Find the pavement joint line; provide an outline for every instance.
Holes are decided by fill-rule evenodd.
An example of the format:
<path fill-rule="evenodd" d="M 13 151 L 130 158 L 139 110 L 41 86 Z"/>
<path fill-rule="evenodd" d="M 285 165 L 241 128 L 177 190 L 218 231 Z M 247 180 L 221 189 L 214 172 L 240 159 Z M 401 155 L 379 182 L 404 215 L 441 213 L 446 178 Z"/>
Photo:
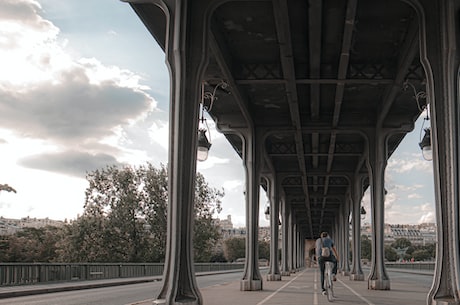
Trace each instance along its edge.
<path fill-rule="evenodd" d="M 151 299 L 145 299 L 147 300 L 138 301 L 133 303 L 129 303 L 125 305 L 134 305 L 143 304 L 149 302 L 153 302 L 154 300 L 152 297 Z"/>
<path fill-rule="evenodd" d="M 255 305 L 263 305 L 265 303 L 282 290 L 287 286 L 290 284 L 306 272 L 305 270 L 299 274 L 294 278 L 275 291 L 260 302 Z"/>
<path fill-rule="evenodd" d="M 314 278 L 314 286 L 313 303 L 314 305 L 318 305 L 319 304 L 318 297 L 318 271 L 319 270 L 315 269 Z"/>
<path fill-rule="evenodd" d="M 345 284 L 342 280 L 338 280 L 340 283 L 358 297 L 369 305 L 375 305 L 375 304 L 368 300 L 363 296 L 361 295 L 349 286 Z"/>

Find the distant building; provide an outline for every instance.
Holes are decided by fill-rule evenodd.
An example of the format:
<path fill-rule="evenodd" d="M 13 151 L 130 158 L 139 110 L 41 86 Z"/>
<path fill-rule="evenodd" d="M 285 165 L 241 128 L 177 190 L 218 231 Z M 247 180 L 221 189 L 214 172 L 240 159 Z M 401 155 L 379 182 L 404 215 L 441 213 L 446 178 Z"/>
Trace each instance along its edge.
<path fill-rule="evenodd" d="M 16 233 L 26 228 L 40 228 L 44 227 L 49 226 L 61 227 L 65 225 L 65 222 L 61 221 L 53 220 L 46 218 L 43 219 L 26 217 L 19 219 L 12 219 L 0 217 L 0 235 L 11 235 Z"/>
<path fill-rule="evenodd" d="M 404 238 L 410 241 L 414 245 L 423 245 L 436 243 L 436 225 L 433 223 L 425 223 L 417 225 L 397 224 L 385 224 L 384 231 L 384 240 L 385 244 L 390 244 L 396 241 L 397 239 Z M 372 228 L 370 224 L 364 224 L 361 229 L 361 234 L 366 236 L 370 239 L 372 239 Z"/>

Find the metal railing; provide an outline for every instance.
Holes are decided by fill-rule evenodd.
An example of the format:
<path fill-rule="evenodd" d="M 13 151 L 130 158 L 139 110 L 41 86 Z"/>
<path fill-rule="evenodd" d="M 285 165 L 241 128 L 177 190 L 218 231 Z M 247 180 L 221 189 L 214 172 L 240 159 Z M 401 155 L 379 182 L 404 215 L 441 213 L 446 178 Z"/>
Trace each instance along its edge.
<path fill-rule="evenodd" d="M 409 270 L 426 271 L 434 271 L 435 266 L 435 262 L 386 262 L 385 265 L 388 268 L 393 268 Z"/>
<path fill-rule="evenodd" d="M 164 267 L 163 263 L 31 263 L 27 264 L 21 263 L 0 263 L 0 286 L 25 285 L 43 283 L 92 280 L 141 277 L 158 276 L 162 276 Z M 229 270 L 238 270 L 244 268 L 244 264 L 230 263 L 195 263 L 195 272 L 213 272 Z"/>

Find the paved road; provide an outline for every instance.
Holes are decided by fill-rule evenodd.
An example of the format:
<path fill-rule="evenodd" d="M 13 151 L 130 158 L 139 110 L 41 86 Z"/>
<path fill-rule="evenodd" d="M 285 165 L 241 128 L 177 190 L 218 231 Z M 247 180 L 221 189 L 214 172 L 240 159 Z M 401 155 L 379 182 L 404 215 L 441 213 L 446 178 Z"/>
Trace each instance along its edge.
<path fill-rule="evenodd" d="M 282 281 L 272 282 L 264 281 L 264 291 L 257 291 L 243 292 L 239 290 L 240 280 L 242 276 L 241 272 L 235 273 L 201 276 L 197 277 L 197 281 L 204 300 L 204 305 L 287 305 L 302 304 L 317 305 L 328 304 L 326 298 L 320 294 L 319 276 L 317 268 L 310 268 L 283 278 Z M 426 294 L 431 286 L 432 276 L 428 275 L 388 271 L 391 281 L 391 291 L 375 291 L 367 289 L 367 281 L 360 282 L 350 281 L 346 276 L 338 276 L 338 280 L 334 287 L 337 298 L 333 304 L 338 305 L 355 305 L 359 304 L 370 305 L 425 305 Z M 88 305 L 151 305 L 161 286 L 161 282 L 154 281 L 138 284 L 106 287 L 102 288 L 69 291 L 0 299 L 0 304 L 17 305 Z M 266 271 L 263 271 L 264 279 Z"/>
<path fill-rule="evenodd" d="M 61 292 L 32 295 L 0 299 L 0 304 L 5 305 L 74 305 L 115 305 L 138 304 L 150 300 L 149 305 L 161 288 L 161 281 L 151 281 L 149 282 L 127 285 L 114 286 L 90 289 L 65 291 Z M 226 273 L 214 275 L 200 276 L 196 278 L 200 289 L 216 285 L 223 285 L 230 282 L 238 281 L 243 276 L 241 271 L 236 273 Z M 54 285 L 34 285 L 48 287 L 50 290 Z M 25 288 L 34 288 L 26 286 Z"/>

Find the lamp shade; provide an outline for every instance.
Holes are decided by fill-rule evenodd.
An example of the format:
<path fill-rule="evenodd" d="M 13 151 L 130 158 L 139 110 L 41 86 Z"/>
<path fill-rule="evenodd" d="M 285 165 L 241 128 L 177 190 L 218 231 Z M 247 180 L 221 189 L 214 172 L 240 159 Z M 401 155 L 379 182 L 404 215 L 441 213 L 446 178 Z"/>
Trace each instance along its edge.
<path fill-rule="evenodd" d="M 209 148 L 211 147 L 211 143 L 208 140 L 205 134 L 207 130 L 201 129 L 198 132 L 198 141 L 197 156 L 197 160 L 200 161 L 205 161 L 208 157 Z"/>
<path fill-rule="evenodd" d="M 431 132 L 430 128 L 426 128 L 425 131 L 425 133 L 423 137 L 421 143 L 420 141 L 419 145 L 422 150 L 422 154 L 425 160 L 431 161 L 432 159 L 431 137 Z"/>

